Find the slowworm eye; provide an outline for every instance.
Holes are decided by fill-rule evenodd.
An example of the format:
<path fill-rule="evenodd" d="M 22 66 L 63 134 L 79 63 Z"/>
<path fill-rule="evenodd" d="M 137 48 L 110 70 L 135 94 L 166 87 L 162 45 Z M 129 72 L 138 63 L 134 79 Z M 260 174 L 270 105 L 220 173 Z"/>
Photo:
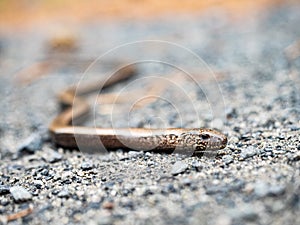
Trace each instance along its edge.
<path fill-rule="evenodd" d="M 202 134 L 201 137 L 203 140 L 209 139 L 210 137 L 210 135 L 208 134 Z"/>

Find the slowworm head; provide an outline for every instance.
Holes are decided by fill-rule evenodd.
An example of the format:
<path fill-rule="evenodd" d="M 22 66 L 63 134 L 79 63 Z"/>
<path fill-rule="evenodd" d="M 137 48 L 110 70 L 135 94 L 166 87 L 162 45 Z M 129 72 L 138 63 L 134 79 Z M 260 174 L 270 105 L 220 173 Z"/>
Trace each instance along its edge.
<path fill-rule="evenodd" d="M 225 148 L 227 144 L 227 137 L 223 134 L 215 130 L 212 130 L 206 129 L 204 130 L 200 130 L 200 136 L 203 142 L 205 142 L 206 146 L 206 150 L 216 150 Z"/>
<path fill-rule="evenodd" d="M 223 134 L 215 130 L 207 129 L 191 129 L 190 131 L 183 134 L 182 137 L 186 146 L 190 146 L 192 147 L 194 151 L 216 150 L 225 148 L 227 144 L 227 137 Z"/>

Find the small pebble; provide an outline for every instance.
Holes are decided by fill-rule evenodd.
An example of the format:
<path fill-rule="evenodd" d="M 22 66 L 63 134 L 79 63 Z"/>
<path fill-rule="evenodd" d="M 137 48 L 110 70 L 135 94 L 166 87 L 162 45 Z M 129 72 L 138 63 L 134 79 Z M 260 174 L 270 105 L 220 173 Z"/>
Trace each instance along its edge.
<path fill-rule="evenodd" d="M 298 153 L 287 153 L 286 155 L 289 161 L 299 161 L 300 159 L 300 152 L 296 152 Z"/>
<path fill-rule="evenodd" d="M 93 164 L 89 162 L 83 162 L 81 165 L 81 169 L 84 171 L 90 170 L 93 169 Z"/>
<path fill-rule="evenodd" d="M 185 178 L 182 183 L 186 186 L 187 186 L 191 185 L 192 181 L 191 179 L 187 178 Z"/>
<path fill-rule="evenodd" d="M 232 224 L 232 222 L 231 218 L 227 215 L 220 215 L 222 216 L 218 216 L 218 217 L 215 224 L 218 225 L 228 225 Z"/>
<path fill-rule="evenodd" d="M 127 155 L 122 157 L 121 156 L 119 160 L 121 161 L 133 159 L 141 157 L 145 154 L 144 153 L 143 151 L 129 151 Z M 146 155 L 149 156 L 149 155 L 150 154 Z"/>
<path fill-rule="evenodd" d="M 247 147 L 249 148 L 243 149 L 242 150 L 240 154 L 242 160 L 249 158 L 257 154 L 257 150 L 252 146 Z"/>
<path fill-rule="evenodd" d="M 201 163 L 197 161 L 193 161 L 192 164 L 192 165 L 196 170 L 200 172 L 203 168 L 203 167 L 202 163 Z"/>
<path fill-rule="evenodd" d="M 58 197 L 62 198 L 66 198 L 70 197 L 70 194 L 68 190 L 66 189 L 64 189 L 60 191 L 57 195 Z"/>
<path fill-rule="evenodd" d="M 27 201 L 32 199 L 32 194 L 26 190 L 26 189 L 20 186 L 15 186 L 10 188 L 10 193 L 11 193 L 13 197 L 16 202 L 20 202 Z"/>
<path fill-rule="evenodd" d="M 163 194 L 170 193 L 175 193 L 176 191 L 176 190 L 173 184 L 170 183 L 168 184 L 164 187 L 163 187 L 161 191 Z"/>
<path fill-rule="evenodd" d="M 171 172 L 172 175 L 176 175 L 184 172 L 187 170 L 188 166 L 185 162 L 181 161 L 177 161 L 173 166 Z"/>
<path fill-rule="evenodd" d="M 10 191 L 10 187 L 5 185 L 0 185 L 0 195 L 8 194 Z"/>
<path fill-rule="evenodd" d="M 227 108 L 225 112 L 226 114 L 226 118 L 229 119 L 236 118 L 238 116 L 236 108 L 235 108 L 229 107 L 231 108 Z"/>
<path fill-rule="evenodd" d="M 43 157 L 44 159 L 45 160 L 50 163 L 53 163 L 58 162 L 62 160 L 63 156 L 57 152 L 52 150 L 51 149 L 49 153 L 48 151 L 48 154 Z"/>
<path fill-rule="evenodd" d="M 207 195 L 211 195 L 219 193 L 225 193 L 229 191 L 229 188 L 224 186 L 208 185 L 210 186 L 206 186 L 206 193 Z"/>
<path fill-rule="evenodd" d="M 269 187 L 268 184 L 262 181 L 257 181 L 254 186 L 254 192 L 257 197 L 263 197 L 267 196 L 269 191 Z"/>
<path fill-rule="evenodd" d="M 34 180 L 34 186 L 35 184 L 36 188 L 41 189 L 44 185 L 44 183 L 40 180 Z"/>
<path fill-rule="evenodd" d="M 240 220 L 250 221 L 254 221 L 258 219 L 258 215 L 256 211 L 252 207 L 248 206 L 246 208 L 246 206 L 244 207 L 236 208 L 232 210 L 231 209 L 229 213 L 233 219 Z"/>
<path fill-rule="evenodd" d="M 233 162 L 233 157 L 230 155 L 224 155 L 222 158 L 223 162 L 227 165 Z"/>
<path fill-rule="evenodd" d="M 283 194 L 284 194 L 286 187 L 281 185 L 270 185 L 266 183 L 263 181 L 259 181 L 255 183 L 254 189 L 254 193 L 255 193 L 257 197 L 274 196 L 279 196 Z"/>
<path fill-rule="evenodd" d="M 273 185 L 275 186 L 271 186 L 269 189 L 269 195 L 275 196 L 279 196 L 285 193 L 286 186 L 285 188 L 285 186 L 277 185 Z"/>
<path fill-rule="evenodd" d="M 98 216 L 96 221 L 98 222 L 95 224 L 100 225 L 110 225 L 114 224 L 113 221 L 113 219 L 111 217 L 107 216 Z"/>
<path fill-rule="evenodd" d="M 135 158 L 140 157 L 144 155 L 144 152 L 142 151 L 129 151 L 128 154 L 129 158 Z"/>
<path fill-rule="evenodd" d="M 32 154 L 36 152 L 36 151 L 41 149 L 42 145 L 42 136 L 38 133 L 34 133 L 22 142 L 17 149 L 19 153 L 27 153 Z"/>

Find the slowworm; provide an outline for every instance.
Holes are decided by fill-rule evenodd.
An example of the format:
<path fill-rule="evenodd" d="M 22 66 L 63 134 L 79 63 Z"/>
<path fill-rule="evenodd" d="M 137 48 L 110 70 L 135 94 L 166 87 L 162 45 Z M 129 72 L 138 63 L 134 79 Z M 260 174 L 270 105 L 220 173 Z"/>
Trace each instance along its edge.
<path fill-rule="evenodd" d="M 72 121 L 86 115 L 90 112 L 90 107 L 83 97 L 83 95 L 111 86 L 130 77 L 136 73 L 135 66 L 126 66 L 107 79 L 81 87 L 71 87 L 63 91 L 59 96 L 59 100 L 61 104 L 67 107 L 66 110 L 62 111 L 52 122 L 49 127 L 53 142 L 57 145 L 66 148 L 76 148 L 91 152 L 97 152 L 98 149 L 107 149 L 112 150 L 121 148 L 144 151 L 153 150 L 161 152 L 168 152 L 176 150 L 181 150 L 178 152 L 201 152 L 221 149 L 225 147 L 227 143 L 227 137 L 218 131 L 206 128 L 174 128 L 160 129 L 138 128 L 99 128 L 79 126 L 73 126 Z"/>

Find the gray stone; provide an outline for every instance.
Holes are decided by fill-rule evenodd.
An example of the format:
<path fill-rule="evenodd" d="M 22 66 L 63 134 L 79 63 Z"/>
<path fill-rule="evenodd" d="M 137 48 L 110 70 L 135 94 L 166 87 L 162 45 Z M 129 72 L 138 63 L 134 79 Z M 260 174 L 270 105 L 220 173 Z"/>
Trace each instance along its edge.
<path fill-rule="evenodd" d="M 197 171 L 201 171 L 203 168 L 204 167 L 203 164 L 197 161 L 193 161 L 192 164 L 192 165 Z"/>
<path fill-rule="evenodd" d="M 26 152 L 32 154 L 38 150 L 40 150 L 42 146 L 42 136 L 38 133 L 34 133 L 22 142 L 17 149 L 20 153 Z"/>
<path fill-rule="evenodd" d="M 69 189 L 64 189 L 60 191 L 57 195 L 58 197 L 63 198 L 67 198 L 71 195 L 70 194 L 68 190 Z"/>
<path fill-rule="evenodd" d="M 173 166 L 171 172 L 172 175 L 176 175 L 184 172 L 187 170 L 188 166 L 185 162 L 181 161 L 177 161 Z"/>
<path fill-rule="evenodd" d="M 121 156 L 119 160 L 122 161 L 133 159 L 141 157 L 145 154 L 144 153 L 143 151 L 129 151 L 127 155 L 122 157 Z M 147 156 L 149 156 L 148 154 Z"/>
<path fill-rule="evenodd" d="M 30 192 L 29 192 L 24 188 L 20 186 L 15 186 L 10 188 L 10 193 L 11 193 L 13 197 L 16 202 L 20 202 L 27 201 L 32 199 L 32 196 Z"/>
<path fill-rule="evenodd" d="M 37 186 L 35 187 L 39 189 L 43 187 L 44 185 L 44 183 L 40 180 L 34 180 L 34 185 Z"/>
<path fill-rule="evenodd" d="M 142 151 L 129 151 L 128 154 L 129 158 L 135 158 L 140 157 L 144 155 L 144 152 Z"/>
<path fill-rule="evenodd" d="M 240 154 L 242 160 L 243 158 L 243 160 L 251 157 L 257 154 L 257 152 L 256 148 L 252 147 L 254 146 L 249 146 L 248 148 L 244 149 L 243 148 Z"/>
<path fill-rule="evenodd" d="M 282 185 L 273 185 L 275 186 L 270 186 L 269 189 L 269 195 L 275 196 L 279 196 L 285 193 L 285 191 L 286 187 Z"/>
<path fill-rule="evenodd" d="M 0 195 L 8 194 L 10 191 L 10 187 L 5 185 L 0 185 Z"/>
<path fill-rule="evenodd" d="M 282 185 L 270 185 L 266 183 L 263 181 L 257 181 L 255 184 L 254 188 L 254 192 L 257 197 L 274 196 L 279 196 L 283 194 L 284 194 L 286 187 Z"/>
<path fill-rule="evenodd" d="M 48 151 L 47 157 L 46 155 L 43 157 L 47 162 L 52 163 L 58 162 L 62 160 L 63 156 L 57 152 L 52 150 L 51 149 L 49 153 Z"/>
<path fill-rule="evenodd" d="M 153 154 L 149 152 L 145 152 L 145 156 L 151 157 L 152 155 Z"/>
<path fill-rule="evenodd" d="M 229 191 L 229 187 L 224 186 L 208 185 L 204 188 L 206 189 L 206 193 L 207 195 L 211 195 L 219 193 L 224 193 Z"/>
<path fill-rule="evenodd" d="M 233 157 L 230 155 L 224 155 L 222 158 L 223 162 L 227 165 L 233 162 Z"/>
<path fill-rule="evenodd" d="M 187 186 L 190 186 L 192 182 L 191 179 L 187 178 L 183 179 L 182 183 Z"/>
<path fill-rule="evenodd" d="M 286 154 L 287 158 L 291 161 L 299 161 L 300 159 L 300 152 L 297 152 L 293 153 L 288 153 Z"/>
<path fill-rule="evenodd" d="M 88 161 L 84 162 L 81 164 L 81 169 L 85 171 L 93 169 L 93 164 L 90 162 L 86 162 Z"/>
<path fill-rule="evenodd" d="M 254 186 L 254 194 L 258 197 L 263 197 L 267 196 L 269 192 L 269 188 L 268 184 L 262 181 L 257 181 Z"/>
<path fill-rule="evenodd" d="M 113 219 L 109 216 L 97 216 L 97 223 L 95 224 L 100 225 L 110 225 L 114 224 L 113 221 Z"/>
<path fill-rule="evenodd" d="M 243 206 L 245 207 L 237 208 L 236 208 L 232 210 L 231 209 L 229 213 L 233 219 L 239 220 L 250 221 L 254 221 L 258 219 L 258 215 L 256 211 L 250 206 Z"/>

